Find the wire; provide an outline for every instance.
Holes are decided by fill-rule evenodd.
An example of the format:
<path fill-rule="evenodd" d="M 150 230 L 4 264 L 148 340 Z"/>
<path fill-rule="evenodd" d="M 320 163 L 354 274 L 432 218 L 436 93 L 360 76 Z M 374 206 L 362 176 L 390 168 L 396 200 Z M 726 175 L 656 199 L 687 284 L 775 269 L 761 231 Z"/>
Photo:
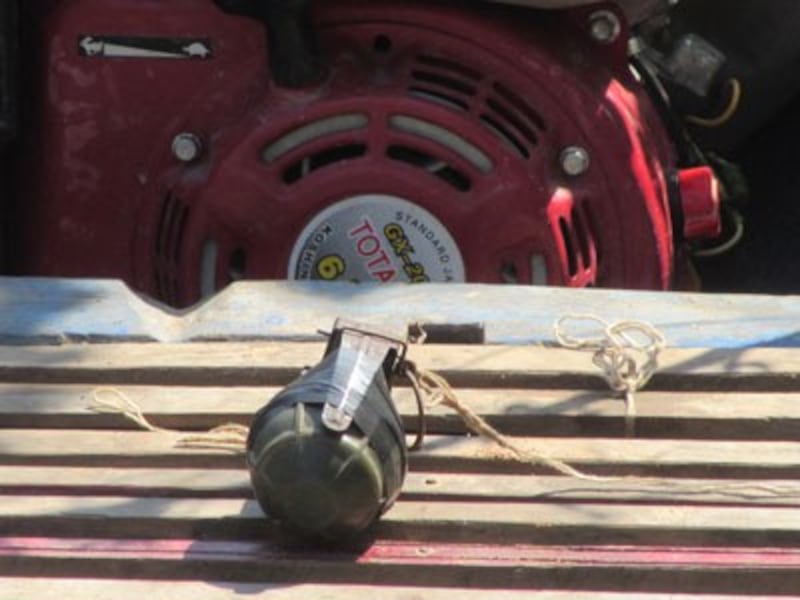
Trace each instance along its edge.
<path fill-rule="evenodd" d="M 631 56 L 630 62 L 634 70 L 641 79 L 650 96 L 654 101 L 657 110 L 668 130 L 669 135 L 675 145 L 679 155 L 680 164 L 706 164 L 706 160 L 702 152 L 688 135 L 684 122 L 678 118 L 672 107 L 669 96 L 663 84 L 656 73 L 655 68 L 642 54 Z"/>
<path fill-rule="evenodd" d="M 697 258 L 715 258 L 723 255 L 729 252 L 739 245 L 744 237 L 745 231 L 745 223 L 744 218 L 741 213 L 727 205 L 726 209 L 729 213 L 734 225 L 734 231 L 731 238 L 713 248 L 692 250 L 692 255 Z"/>
<path fill-rule="evenodd" d="M 409 451 L 416 451 L 421 449 L 427 432 L 425 409 L 425 405 L 423 397 L 423 390 L 417 372 L 417 367 L 412 361 L 404 360 L 400 366 L 400 372 L 409 380 L 416 400 L 418 412 L 417 419 L 417 431 L 414 443 L 408 447 Z"/>
<path fill-rule="evenodd" d="M 731 89 L 730 101 L 724 111 L 719 115 L 715 117 L 704 117 L 693 115 L 689 115 L 685 118 L 687 122 L 696 126 L 712 129 L 721 127 L 727 124 L 736 114 L 740 106 L 743 95 L 743 90 L 741 82 L 737 78 L 732 78 L 727 82 Z"/>

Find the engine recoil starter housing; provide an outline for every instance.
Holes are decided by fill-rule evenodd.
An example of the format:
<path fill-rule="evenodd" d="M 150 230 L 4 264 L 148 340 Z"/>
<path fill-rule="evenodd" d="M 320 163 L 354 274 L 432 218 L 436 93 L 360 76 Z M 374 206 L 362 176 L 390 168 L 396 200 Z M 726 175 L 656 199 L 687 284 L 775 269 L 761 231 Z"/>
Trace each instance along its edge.
<path fill-rule="evenodd" d="M 665 289 L 671 286 L 682 235 L 703 236 L 718 228 L 715 181 L 708 169 L 680 170 L 673 147 L 651 99 L 628 63 L 624 16 L 611 4 L 563 11 L 539 11 L 487 4 L 398 1 L 319 1 L 311 17 L 325 69 L 318 82 L 299 88 L 278 85 L 271 76 L 265 27 L 255 19 L 227 13 L 209 0 L 77 0 L 67 3 L 39 3 L 43 5 L 41 69 L 29 86 L 44 101 L 27 159 L 16 268 L 25 274 L 120 277 L 138 290 L 177 306 L 187 306 L 240 279 L 312 279 L 369 282 L 474 282 Z M 599 41 L 592 36 L 592 15 L 609 10 L 623 27 L 615 38 Z"/>

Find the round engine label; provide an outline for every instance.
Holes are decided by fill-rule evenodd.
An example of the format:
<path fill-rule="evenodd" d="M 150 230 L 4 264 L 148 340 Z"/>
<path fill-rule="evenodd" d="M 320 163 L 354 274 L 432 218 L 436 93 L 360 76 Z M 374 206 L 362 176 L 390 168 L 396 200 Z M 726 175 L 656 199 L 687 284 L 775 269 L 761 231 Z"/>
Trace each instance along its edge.
<path fill-rule="evenodd" d="M 394 196 L 371 194 L 346 199 L 329 207 L 317 215 L 304 229 L 295 245 L 290 259 L 288 275 L 290 279 L 365 282 L 465 282 L 465 272 L 463 260 L 454 240 L 445 227 L 428 211 L 410 202 Z"/>

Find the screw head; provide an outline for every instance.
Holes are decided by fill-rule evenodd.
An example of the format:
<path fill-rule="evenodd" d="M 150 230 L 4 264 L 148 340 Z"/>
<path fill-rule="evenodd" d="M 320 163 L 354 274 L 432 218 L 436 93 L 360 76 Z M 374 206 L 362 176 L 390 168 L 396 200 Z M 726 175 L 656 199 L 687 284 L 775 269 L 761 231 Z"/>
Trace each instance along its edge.
<path fill-rule="evenodd" d="M 589 30 L 591 38 L 596 42 L 602 44 L 610 44 L 616 41 L 622 32 L 622 25 L 618 16 L 613 12 L 606 10 L 593 12 L 589 18 Z"/>
<path fill-rule="evenodd" d="M 203 149 L 203 144 L 199 137 L 192 133 L 183 132 L 177 135 L 173 140 L 171 148 L 174 157 L 180 161 L 185 163 L 189 163 L 198 159 L 202 153 Z"/>
<path fill-rule="evenodd" d="M 578 146 L 571 146 L 564 149 L 561 153 L 560 158 L 560 163 L 563 171 L 567 176 L 576 177 L 582 175 L 588 171 L 591 164 L 591 159 L 589 153 L 585 148 Z"/>

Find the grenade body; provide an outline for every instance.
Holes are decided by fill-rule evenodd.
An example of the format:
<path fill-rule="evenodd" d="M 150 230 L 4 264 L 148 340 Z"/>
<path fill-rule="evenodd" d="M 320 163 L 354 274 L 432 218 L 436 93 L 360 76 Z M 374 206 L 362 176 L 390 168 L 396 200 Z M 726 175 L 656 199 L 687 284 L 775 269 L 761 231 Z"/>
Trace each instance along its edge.
<path fill-rule="evenodd" d="M 247 446 L 247 460 L 256 497 L 267 516 L 278 520 L 287 528 L 305 537 L 332 540 L 350 538 L 367 528 L 390 507 L 399 494 L 407 468 L 407 452 L 401 423 L 390 397 L 386 368 L 393 360 L 390 352 L 383 357 L 365 355 L 362 348 L 351 348 L 346 338 L 331 345 L 322 362 L 275 396 L 253 419 Z"/>

